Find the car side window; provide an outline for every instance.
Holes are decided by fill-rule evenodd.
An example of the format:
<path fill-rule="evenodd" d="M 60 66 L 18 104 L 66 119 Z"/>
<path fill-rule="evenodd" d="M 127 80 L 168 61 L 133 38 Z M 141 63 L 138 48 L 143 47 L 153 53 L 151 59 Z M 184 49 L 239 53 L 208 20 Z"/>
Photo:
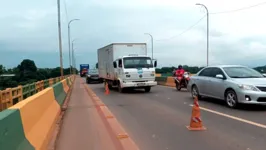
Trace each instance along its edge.
<path fill-rule="evenodd" d="M 221 74 L 221 75 L 225 76 L 223 72 L 220 68 L 212 68 L 211 73 L 211 77 L 216 77 L 216 75 Z"/>
<path fill-rule="evenodd" d="M 199 75 L 200 76 L 210 77 L 211 76 L 211 72 L 212 68 L 207 68 L 203 70 L 202 70 Z"/>

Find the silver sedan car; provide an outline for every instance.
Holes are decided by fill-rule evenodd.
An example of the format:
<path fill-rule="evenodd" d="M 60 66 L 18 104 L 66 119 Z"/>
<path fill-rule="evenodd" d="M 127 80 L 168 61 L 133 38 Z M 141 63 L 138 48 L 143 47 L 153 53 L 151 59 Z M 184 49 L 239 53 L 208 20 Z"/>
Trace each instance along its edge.
<path fill-rule="evenodd" d="M 188 85 L 188 89 L 191 93 L 193 98 L 197 96 L 199 99 L 203 96 L 218 99 L 225 100 L 228 106 L 232 108 L 236 107 L 238 103 L 255 104 L 261 104 L 266 105 L 266 78 L 262 74 L 258 72 L 253 69 L 243 66 L 237 65 L 221 65 L 217 66 L 211 66 L 201 69 L 196 75 L 192 76 L 190 80 Z"/>

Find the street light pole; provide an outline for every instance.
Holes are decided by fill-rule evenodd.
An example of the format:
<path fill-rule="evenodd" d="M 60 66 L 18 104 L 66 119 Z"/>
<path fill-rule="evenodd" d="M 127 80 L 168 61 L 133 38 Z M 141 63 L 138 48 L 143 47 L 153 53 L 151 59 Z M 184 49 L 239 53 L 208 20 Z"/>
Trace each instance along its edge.
<path fill-rule="evenodd" d="M 148 33 L 143 33 L 150 36 L 151 38 L 152 51 L 152 61 L 153 59 L 153 36 L 152 35 Z"/>
<path fill-rule="evenodd" d="M 65 76 L 64 75 L 63 70 L 63 65 L 62 50 L 62 45 L 61 30 L 61 24 L 60 9 L 60 0 L 57 0 L 58 14 L 58 30 L 59 40 L 59 44 L 60 58 L 60 67 L 61 77 Z"/>
<path fill-rule="evenodd" d="M 199 5 L 202 6 L 206 9 L 207 15 L 207 67 L 209 64 L 209 12 L 207 7 L 203 4 L 198 3 L 195 5 Z"/>
<path fill-rule="evenodd" d="M 74 47 L 73 44 L 74 46 L 74 41 L 78 39 L 74 39 L 72 42 L 72 66 L 76 65 L 74 63 Z M 75 69 L 76 69 L 76 68 L 75 67 Z"/>
<path fill-rule="evenodd" d="M 72 74 L 72 67 L 71 64 L 72 66 L 71 59 L 71 55 L 70 42 L 70 24 L 74 21 L 80 20 L 78 19 L 73 19 L 69 21 L 68 26 L 68 37 L 69 51 L 69 60 L 70 70 L 70 74 Z"/>

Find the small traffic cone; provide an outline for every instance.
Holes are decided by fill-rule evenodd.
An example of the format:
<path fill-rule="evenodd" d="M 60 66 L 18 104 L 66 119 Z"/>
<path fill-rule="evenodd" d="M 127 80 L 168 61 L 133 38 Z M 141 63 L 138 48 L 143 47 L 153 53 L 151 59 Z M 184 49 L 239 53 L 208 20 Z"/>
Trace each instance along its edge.
<path fill-rule="evenodd" d="M 190 126 L 187 126 L 188 130 L 195 131 L 205 130 L 207 129 L 203 126 L 201 118 L 199 105 L 197 96 L 194 100 L 194 104 L 192 108 L 192 114 L 191 119 Z"/>
<path fill-rule="evenodd" d="M 106 81 L 105 86 L 105 95 L 109 95 L 110 93 L 108 86 L 108 83 Z"/>

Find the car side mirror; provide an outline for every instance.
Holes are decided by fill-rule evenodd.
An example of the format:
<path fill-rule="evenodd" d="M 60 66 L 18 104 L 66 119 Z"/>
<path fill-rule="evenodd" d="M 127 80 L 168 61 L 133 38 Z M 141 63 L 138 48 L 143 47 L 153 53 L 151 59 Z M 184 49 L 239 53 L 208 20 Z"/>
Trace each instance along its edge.
<path fill-rule="evenodd" d="M 154 67 L 157 67 L 157 61 L 155 59 L 154 63 Z"/>
<path fill-rule="evenodd" d="M 216 78 L 223 79 L 224 79 L 224 76 L 220 74 L 218 74 L 217 73 Z"/>
<path fill-rule="evenodd" d="M 117 63 L 115 62 L 113 62 L 113 67 L 116 68 L 117 68 Z"/>

